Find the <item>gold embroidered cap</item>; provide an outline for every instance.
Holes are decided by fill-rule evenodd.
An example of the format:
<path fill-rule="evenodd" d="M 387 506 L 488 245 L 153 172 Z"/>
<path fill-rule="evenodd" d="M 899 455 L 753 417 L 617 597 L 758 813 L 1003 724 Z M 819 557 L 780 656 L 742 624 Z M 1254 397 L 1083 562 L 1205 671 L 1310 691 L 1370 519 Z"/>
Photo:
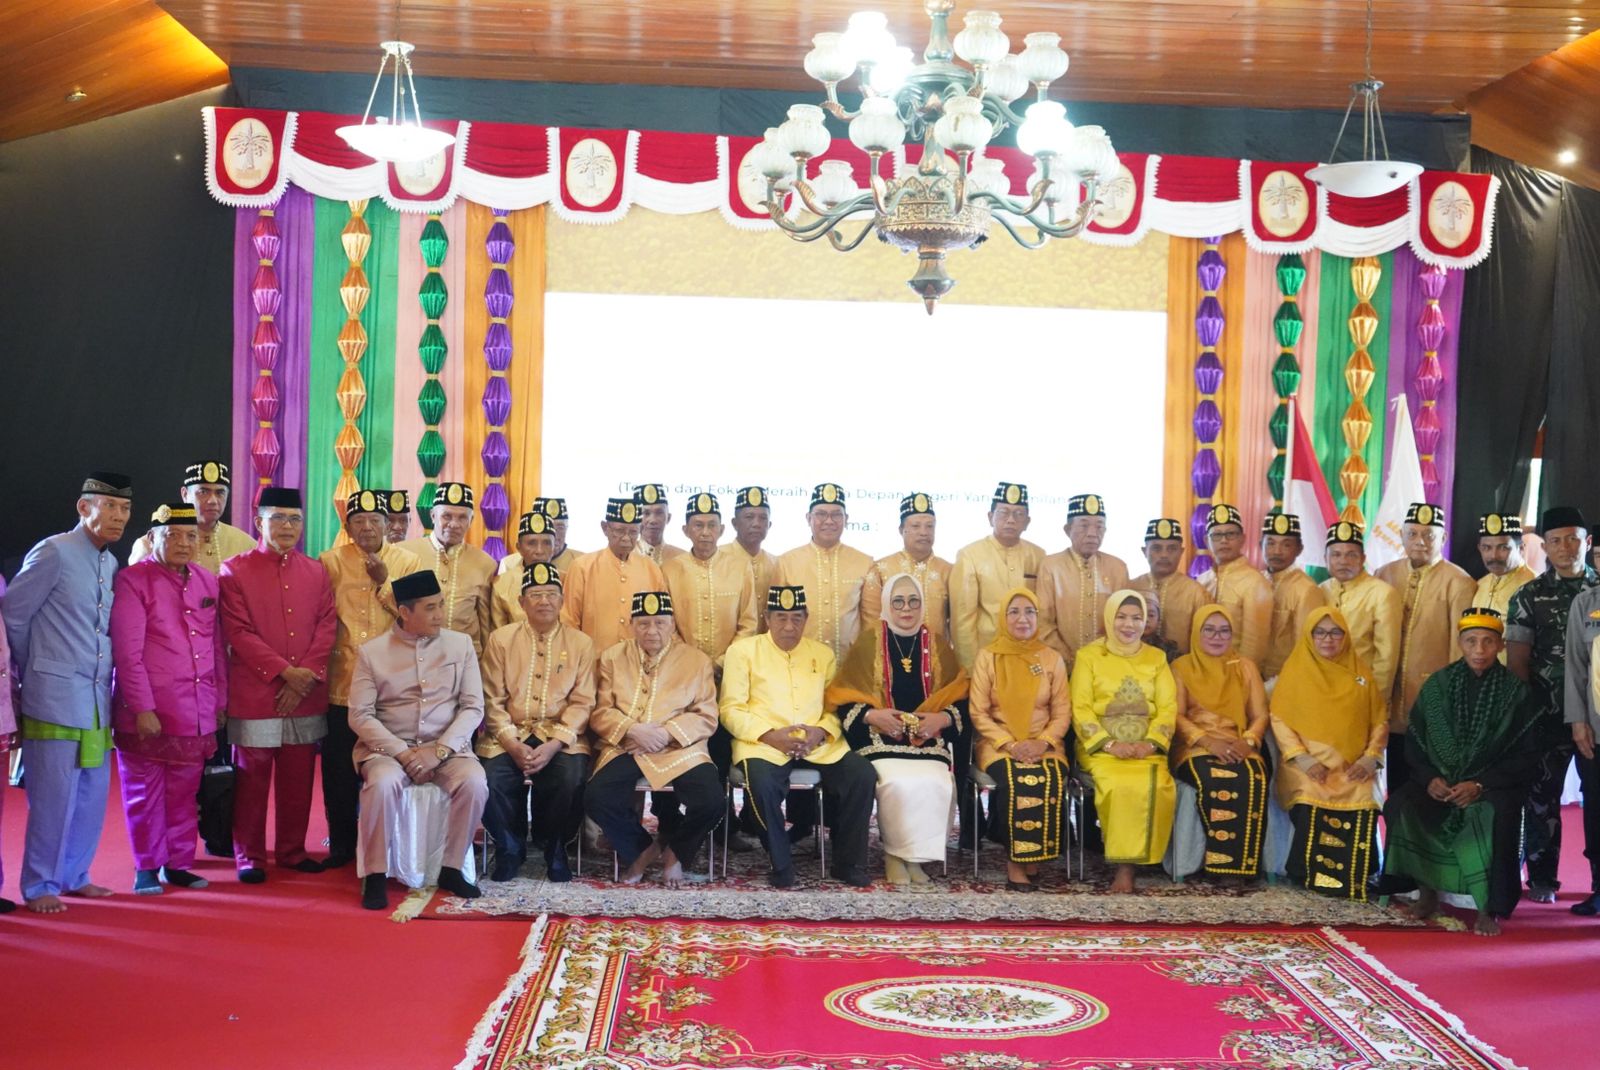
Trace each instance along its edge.
<path fill-rule="evenodd" d="M 405 490 L 392 489 L 373 491 L 384 500 L 386 512 L 392 515 L 399 515 L 407 513 L 410 507 L 410 499 L 409 492 Z"/>
<path fill-rule="evenodd" d="M 1445 524 L 1445 515 L 1441 507 L 1435 504 L 1423 502 L 1414 502 L 1409 505 L 1404 521 L 1406 523 L 1443 528 Z"/>
<path fill-rule="evenodd" d="M 612 497 L 607 499 L 606 521 L 614 523 L 637 524 L 641 522 L 641 505 L 633 498 Z"/>
<path fill-rule="evenodd" d="M 1273 512 L 1263 517 L 1262 532 L 1263 537 L 1271 535 L 1301 537 L 1302 533 L 1299 515 L 1277 512 Z"/>
<path fill-rule="evenodd" d="M 646 483 L 636 485 L 633 492 L 635 501 L 642 505 L 664 504 L 666 500 L 666 494 L 665 487 L 658 483 Z"/>
<path fill-rule="evenodd" d="M 1471 607 L 1463 612 L 1458 622 L 1458 633 L 1477 628 L 1490 630 L 1503 635 L 1505 627 L 1503 615 L 1494 609 L 1486 607 Z"/>
<path fill-rule="evenodd" d="M 1523 533 L 1521 516 L 1491 512 L 1480 517 L 1479 537 L 1495 537 L 1503 535 L 1521 539 Z"/>
<path fill-rule="evenodd" d="M 1083 494 L 1069 498 L 1067 516 L 1069 522 L 1073 519 L 1080 517 L 1102 517 L 1106 514 L 1103 499 L 1095 494 Z"/>
<path fill-rule="evenodd" d="M 1232 524 L 1242 527 L 1242 516 L 1234 506 L 1227 504 L 1217 504 L 1208 511 L 1206 522 L 1206 530 L 1208 534 L 1217 527 Z"/>
<path fill-rule="evenodd" d="M 385 507 L 388 503 L 380 496 L 381 492 L 370 490 L 360 490 L 349 495 L 346 501 L 345 518 L 366 513 L 383 514 L 387 511 Z"/>
<path fill-rule="evenodd" d="M 769 587 L 766 608 L 768 612 L 806 610 L 806 598 L 803 586 L 795 585 L 773 585 Z"/>
<path fill-rule="evenodd" d="M 541 512 L 531 512 L 522 515 L 519 520 L 518 538 L 529 535 L 554 534 L 553 523 L 548 516 Z"/>
<path fill-rule="evenodd" d="M 464 483 L 456 482 L 448 482 L 437 485 L 432 505 L 436 507 L 445 505 L 463 507 L 470 509 L 474 508 L 473 492 L 470 486 Z"/>
<path fill-rule="evenodd" d="M 1145 541 L 1160 540 L 1176 540 L 1182 542 L 1184 538 L 1182 525 L 1179 520 L 1171 518 L 1157 518 L 1149 521 L 1144 537 Z"/>
<path fill-rule="evenodd" d="M 632 618 L 643 617 L 670 616 L 674 613 L 670 594 L 665 591 L 643 591 L 633 594 L 631 613 Z"/>
<path fill-rule="evenodd" d="M 194 506 L 186 502 L 177 502 L 160 505 L 151 516 L 151 526 L 197 526 L 197 512 Z"/>
<path fill-rule="evenodd" d="M 1328 528 L 1325 545 L 1330 546 L 1337 544 L 1351 544 L 1364 546 L 1364 533 L 1361 526 L 1348 521 L 1341 521 Z"/>
<path fill-rule="evenodd" d="M 735 503 L 735 509 L 746 508 L 770 508 L 769 496 L 765 488 L 751 485 L 739 488 L 736 494 Z"/>
<path fill-rule="evenodd" d="M 553 520 L 568 519 L 568 513 L 565 498 L 549 497 L 537 497 L 533 503 L 532 511 L 541 513 Z"/>
<path fill-rule="evenodd" d="M 902 523 L 909 517 L 915 515 L 925 515 L 934 516 L 935 512 L 931 499 L 926 493 L 916 492 L 903 498 L 900 503 L 900 519 Z"/>
<path fill-rule="evenodd" d="M 846 496 L 844 490 L 838 485 L 834 483 L 822 483 L 814 487 L 810 502 L 810 508 L 819 505 L 837 505 L 844 506 Z"/>
<path fill-rule="evenodd" d="M 525 592 L 533 587 L 542 586 L 553 586 L 558 589 L 562 589 L 562 581 L 559 571 L 555 566 L 542 562 L 538 562 L 530 566 L 525 567 L 521 584 L 521 590 Z"/>
<path fill-rule="evenodd" d="M 715 495 L 705 491 L 689 496 L 686 509 L 685 519 L 703 515 L 721 516 L 719 501 Z"/>
<path fill-rule="evenodd" d="M 224 462 L 216 460 L 204 460 L 187 466 L 181 486 L 188 487 L 203 484 L 209 484 L 231 487 L 230 467 Z"/>
<path fill-rule="evenodd" d="M 991 499 L 991 508 L 996 505 L 1019 505 L 1027 507 L 1029 503 L 1028 489 L 1025 485 L 1017 483 L 999 482 Z"/>

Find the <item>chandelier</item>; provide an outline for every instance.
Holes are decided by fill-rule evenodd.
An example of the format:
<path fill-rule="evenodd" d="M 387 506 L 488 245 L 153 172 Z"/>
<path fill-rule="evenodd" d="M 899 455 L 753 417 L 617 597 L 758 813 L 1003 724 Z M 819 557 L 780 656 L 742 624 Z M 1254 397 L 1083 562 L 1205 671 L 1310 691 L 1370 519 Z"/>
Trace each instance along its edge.
<path fill-rule="evenodd" d="M 381 44 L 383 55 L 361 122 L 337 128 L 336 133 L 353 149 L 377 161 L 403 163 L 425 160 L 455 143 L 454 135 L 423 126 L 413 79 L 410 56 L 415 47 L 409 42 L 384 40 Z M 373 104 L 382 85 L 385 70 L 392 59 L 393 64 L 390 116 L 378 115 L 371 123 Z M 409 95 L 411 117 L 407 117 L 406 99 Z"/>
<path fill-rule="evenodd" d="M 825 236 L 836 250 L 853 251 L 869 235 L 918 256 L 918 269 L 908 284 L 922 298 L 929 314 L 956 283 L 944 270 L 948 252 L 983 243 L 996 222 L 1020 245 L 1033 250 L 1052 238 L 1075 238 L 1095 216 L 1099 186 L 1116 178 L 1120 164 L 1108 135 L 1099 126 L 1072 126 L 1061 103 L 1048 99 L 1048 86 L 1067 71 L 1069 60 L 1056 33 L 1028 33 L 1023 51 L 1013 55 L 998 13 L 974 10 L 964 15 L 965 28 L 952 39 L 948 27 L 955 0 L 923 0 L 932 27 L 920 63 L 914 63 L 911 48 L 897 46 L 882 13 L 869 11 L 852 14 L 845 33 L 817 33 L 803 69 L 826 87 L 825 103 L 793 105 L 782 125 L 769 129 L 750 157 L 767 182 L 765 208 L 774 222 L 793 239 L 809 243 Z M 869 189 L 857 188 L 847 160 L 823 160 L 815 177 L 806 179 L 806 162 L 827 152 L 833 142 L 824 124 L 824 112 L 848 123 L 849 140 L 871 158 Z M 1014 198 L 1001 160 L 982 156 L 985 147 L 1009 126 L 1016 126 L 1017 145 L 1036 161 L 1025 198 Z M 909 141 L 922 143 L 922 156 L 914 172 L 886 180 L 880 173 L 880 159 Z M 851 74 L 859 74 L 860 108 L 852 113 L 840 103 L 837 89 Z M 1036 97 L 1020 117 L 1011 107 L 1032 86 Z M 851 218 L 865 220 L 859 232 L 846 237 L 839 226 Z M 791 193 L 810 217 L 784 209 Z"/>
<path fill-rule="evenodd" d="M 1367 0 L 1365 22 L 1365 74 L 1362 80 L 1351 84 L 1352 93 L 1327 163 L 1322 164 L 1306 172 L 1308 177 L 1333 193 L 1354 197 L 1372 197 L 1392 192 L 1405 185 L 1422 172 L 1423 168 L 1415 162 L 1390 161 L 1378 95 L 1384 84 L 1373 77 L 1371 59 L 1373 24 L 1373 0 Z M 1352 113 L 1359 100 L 1362 107 L 1362 158 L 1339 163 L 1334 162 Z M 1376 157 L 1381 148 L 1382 160 Z"/>

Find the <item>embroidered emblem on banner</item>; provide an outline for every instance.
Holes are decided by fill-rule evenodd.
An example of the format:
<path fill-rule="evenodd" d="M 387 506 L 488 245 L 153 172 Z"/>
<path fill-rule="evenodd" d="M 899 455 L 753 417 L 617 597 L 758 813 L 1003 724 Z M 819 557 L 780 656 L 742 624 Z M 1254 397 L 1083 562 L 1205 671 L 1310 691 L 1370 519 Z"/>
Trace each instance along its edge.
<path fill-rule="evenodd" d="M 1288 239 L 1299 235 L 1311 213 L 1312 197 L 1304 181 L 1297 175 L 1289 171 L 1280 169 L 1270 172 L 1262 183 L 1257 196 L 1257 214 L 1263 228 L 1276 238 Z"/>
<path fill-rule="evenodd" d="M 573 202 L 585 208 L 595 208 L 610 198 L 619 181 L 620 171 L 615 153 L 601 140 L 594 138 L 584 138 L 575 145 L 568 157 L 564 177 L 568 194 Z"/>
<path fill-rule="evenodd" d="M 425 159 L 392 164 L 396 181 L 405 192 L 415 197 L 421 197 L 435 193 L 445 177 L 448 161 L 448 152 L 454 150 L 442 150 Z"/>
<path fill-rule="evenodd" d="M 247 116 L 238 120 L 232 125 L 223 139 L 221 157 L 225 175 L 242 191 L 254 190 L 267 183 L 272 174 L 276 153 L 272 134 L 264 123 L 254 117 Z"/>
<path fill-rule="evenodd" d="M 1476 209 L 1472 197 L 1461 183 L 1453 180 L 1443 182 L 1428 200 L 1426 215 L 1428 229 L 1441 246 L 1452 249 L 1459 248 L 1471 237 L 1476 216 Z"/>

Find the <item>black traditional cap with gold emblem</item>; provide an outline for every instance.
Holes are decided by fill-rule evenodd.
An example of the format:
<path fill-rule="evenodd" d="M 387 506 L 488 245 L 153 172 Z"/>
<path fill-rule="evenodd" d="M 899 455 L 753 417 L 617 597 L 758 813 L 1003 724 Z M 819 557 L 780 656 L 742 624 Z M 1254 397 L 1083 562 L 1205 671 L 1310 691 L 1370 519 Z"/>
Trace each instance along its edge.
<path fill-rule="evenodd" d="M 1404 523 L 1443 528 L 1445 524 L 1445 515 L 1443 509 L 1436 504 L 1423 502 L 1412 502 L 1408 507 Z"/>
<path fill-rule="evenodd" d="M 605 519 L 609 523 L 639 524 L 641 520 L 641 505 L 633 498 L 612 497 L 607 499 L 607 505 Z"/>
<path fill-rule="evenodd" d="M 441 594 L 441 587 L 434 570 L 421 570 L 392 580 L 392 592 L 397 603 L 405 603 Z"/>
<path fill-rule="evenodd" d="M 432 503 L 433 507 L 445 506 L 462 507 L 470 509 L 474 508 L 474 498 L 472 488 L 467 484 L 459 482 L 445 482 L 437 486 Z"/>
<path fill-rule="evenodd" d="M 1023 484 L 1006 482 L 1002 481 L 998 483 L 991 500 L 991 507 L 999 505 L 1020 505 L 1026 508 L 1029 504 L 1028 487 Z"/>
<path fill-rule="evenodd" d="M 806 611 L 806 598 L 804 586 L 795 585 L 771 585 L 768 590 L 766 608 L 769 613 L 775 611 Z"/>
<path fill-rule="evenodd" d="M 1301 523 L 1298 515 L 1279 512 L 1272 512 L 1263 517 L 1261 533 L 1263 537 L 1270 536 L 1288 536 L 1298 538 L 1302 537 Z"/>
<path fill-rule="evenodd" d="M 559 571 L 555 566 L 544 562 L 536 562 L 535 564 L 525 567 L 520 589 L 524 592 L 534 587 L 551 586 L 561 590 L 563 584 Z"/>
<path fill-rule="evenodd" d="M 1095 494 L 1081 494 L 1069 498 L 1067 516 L 1069 521 L 1081 517 L 1105 517 L 1105 507 L 1103 499 Z"/>
<path fill-rule="evenodd" d="M 631 617 L 636 618 L 641 617 L 670 616 L 674 613 L 670 594 L 665 591 L 643 591 L 633 594 L 631 613 Z"/>
<path fill-rule="evenodd" d="M 568 519 L 569 515 L 565 498 L 555 497 L 537 497 L 533 503 L 532 511 L 540 513 L 553 520 Z"/>
<path fill-rule="evenodd" d="M 298 488 L 278 487 L 269 486 L 262 489 L 260 493 L 257 505 L 257 509 L 278 508 L 304 509 L 302 493 Z"/>
<path fill-rule="evenodd" d="M 1490 537 L 1507 536 L 1519 539 L 1523 536 L 1522 518 L 1517 515 L 1492 512 L 1480 516 L 1479 537 Z"/>
<path fill-rule="evenodd" d="M 132 482 L 129 476 L 120 473 L 99 470 L 88 473 L 82 484 L 80 495 L 97 495 L 116 498 L 129 499 L 133 498 Z"/>
<path fill-rule="evenodd" d="M 1182 542 L 1184 538 L 1182 523 L 1174 518 L 1157 518 L 1149 521 L 1144 537 L 1144 542 L 1172 540 Z"/>
<path fill-rule="evenodd" d="M 1338 544 L 1352 544 L 1364 547 L 1364 531 L 1360 525 L 1347 521 L 1340 521 L 1328 528 L 1325 545 L 1330 546 Z"/>
<path fill-rule="evenodd" d="M 228 463 L 216 460 L 205 460 L 187 465 L 181 487 L 188 487 L 203 484 L 220 485 L 226 487 L 231 487 L 231 477 Z"/>
<path fill-rule="evenodd" d="M 197 526 L 198 520 L 196 508 L 191 503 L 179 502 L 160 505 L 151 516 L 151 526 Z"/>
<path fill-rule="evenodd" d="M 666 504 L 667 499 L 664 485 L 657 483 L 644 483 L 635 486 L 633 492 L 634 500 L 642 505 Z"/>
<path fill-rule="evenodd" d="M 847 498 L 844 489 L 836 483 L 822 483 L 814 487 L 808 508 L 813 508 L 819 505 L 838 505 L 843 507 Z"/>
<path fill-rule="evenodd" d="M 928 494 L 921 492 L 916 492 L 902 498 L 899 505 L 900 519 L 902 523 L 911 516 L 920 515 L 935 516 L 932 500 Z"/>
<path fill-rule="evenodd" d="M 1458 634 L 1474 628 L 1487 629 L 1503 635 L 1505 628 L 1504 617 L 1500 612 L 1488 607 L 1473 606 L 1463 611 L 1458 621 Z"/>
<path fill-rule="evenodd" d="M 692 495 L 688 498 L 685 515 L 685 520 L 702 515 L 721 516 L 720 504 L 716 496 L 709 492 L 703 491 Z"/>
<path fill-rule="evenodd" d="M 387 514 L 387 502 L 382 492 L 368 489 L 355 492 L 349 495 L 346 505 L 346 518 L 366 513 L 381 514 Z"/>
<path fill-rule="evenodd" d="M 408 491 L 397 489 L 389 489 L 387 490 L 375 490 L 374 493 L 378 494 L 383 502 L 385 512 L 391 515 L 402 515 L 408 513 L 410 506 L 410 496 Z"/>
<path fill-rule="evenodd" d="M 739 488 L 736 493 L 735 502 L 735 510 L 743 508 L 766 508 L 770 510 L 769 496 L 765 487 L 751 485 Z"/>
<path fill-rule="evenodd" d="M 1222 503 L 1214 506 L 1209 510 L 1206 520 L 1206 529 L 1208 533 L 1218 527 L 1231 524 L 1243 527 L 1241 514 L 1235 507 L 1229 504 Z"/>
<path fill-rule="evenodd" d="M 553 522 L 544 514 L 540 512 L 528 512 L 519 518 L 518 538 L 529 535 L 554 534 Z"/>

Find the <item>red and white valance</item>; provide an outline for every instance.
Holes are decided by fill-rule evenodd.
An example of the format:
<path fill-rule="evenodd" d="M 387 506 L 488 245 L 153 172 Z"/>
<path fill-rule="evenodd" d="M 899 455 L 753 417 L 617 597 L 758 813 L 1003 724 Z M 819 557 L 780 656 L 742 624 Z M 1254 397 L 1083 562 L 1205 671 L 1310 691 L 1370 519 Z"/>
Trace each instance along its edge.
<path fill-rule="evenodd" d="M 629 130 L 599 130 L 446 120 L 428 124 L 455 134 L 455 145 L 429 160 L 407 165 L 380 164 L 349 148 L 334 131 L 356 118 L 322 113 L 205 107 L 206 183 L 213 198 L 232 207 L 266 207 L 277 201 L 290 181 L 319 196 L 342 200 L 376 197 L 400 212 L 437 213 L 461 199 L 505 210 L 547 204 L 566 221 L 599 224 L 620 221 L 633 205 L 672 215 L 717 211 L 733 226 L 755 230 L 774 228 L 763 209 L 766 182 L 746 160 L 758 138 Z M 1122 153 L 1120 174 L 1105 187 L 1100 214 L 1081 238 L 1105 245 L 1133 245 L 1151 230 L 1184 237 L 1205 237 L 1241 231 L 1252 248 L 1269 253 L 1304 252 L 1314 248 L 1349 257 L 1377 255 L 1407 244 L 1423 262 L 1454 269 L 1475 266 L 1490 252 L 1497 181 L 1493 176 L 1429 171 L 1391 195 L 1352 199 L 1327 192 L 1305 176 L 1315 163 Z M 1016 149 L 996 145 L 985 154 L 1002 161 L 1015 195 L 1025 193 L 1035 162 Z M 869 160 L 846 139 L 838 139 L 826 154 L 810 162 L 809 174 L 829 159 L 847 161 L 859 187 L 867 185 Z M 890 165 L 898 172 L 916 164 L 919 146 L 896 153 Z"/>

